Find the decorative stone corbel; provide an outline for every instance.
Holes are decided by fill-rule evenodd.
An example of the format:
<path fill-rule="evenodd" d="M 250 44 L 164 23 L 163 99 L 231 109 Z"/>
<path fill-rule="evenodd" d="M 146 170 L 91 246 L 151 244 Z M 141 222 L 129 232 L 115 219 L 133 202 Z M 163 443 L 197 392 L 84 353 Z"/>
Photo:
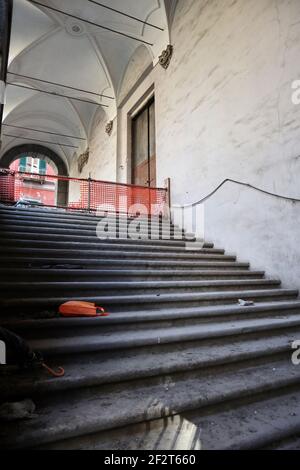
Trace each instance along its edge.
<path fill-rule="evenodd" d="M 112 120 L 108 122 L 105 129 L 106 133 L 110 136 L 111 136 L 113 128 L 113 122 Z"/>
<path fill-rule="evenodd" d="M 89 158 L 89 148 L 87 148 L 87 150 L 78 157 L 78 169 L 79 173 L 81 173 L 84 167 L 88 162 Z"/>
<path fill-rule="evenodd" d="M 170 63 L 173 53 L 173 47 L 172 45 L 168 45 L 167 47 L 162 53 L 159 57 L 159 62 L 161 66 L 165 69 L 166 69 L 169 67 Z"/>

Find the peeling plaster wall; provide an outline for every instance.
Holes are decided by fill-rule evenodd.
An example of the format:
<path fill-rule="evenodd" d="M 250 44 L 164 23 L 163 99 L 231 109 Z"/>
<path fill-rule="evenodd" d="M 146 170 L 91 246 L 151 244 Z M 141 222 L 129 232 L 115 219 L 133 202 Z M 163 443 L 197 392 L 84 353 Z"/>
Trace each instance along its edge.
<path fill-rule="evenodd" d="M 300 106 L 291 104 L 292 82 L 300 77 L 299 55 L 300 51 L 300 0 L 179 0 L 173 24 L 172 37 L 174 55 L 168 71 L 156 68 L 154 77 L 155 85 L 157 125 L 157 158 L 159 185 L 167 176 L 171 178 L 173 203 L 193 203 L 211 191 L 226 177 L 244 181 L 271 191 L 300 198 Z M 227 185 L 206 204 L 206 238 L 250 261 L 253 268 L 265 268 L 268 275 L 279 275 L 286 286 L 300 287 L 300 205 L 282 201 L 231 185 Z"/>

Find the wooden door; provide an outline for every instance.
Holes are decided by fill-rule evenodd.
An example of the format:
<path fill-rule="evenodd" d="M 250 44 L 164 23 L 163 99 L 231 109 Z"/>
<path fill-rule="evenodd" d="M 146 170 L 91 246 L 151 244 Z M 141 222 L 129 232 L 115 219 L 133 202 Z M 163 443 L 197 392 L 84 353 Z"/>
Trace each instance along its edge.
<path fill-rule="evenodd" d="M 132 183 L 138 185 L 152 187 L 156 187 L 156 152 L 155 129 L 155 104 L 153 98 L 140 113 L 133 119 L 132 124 Z"/>

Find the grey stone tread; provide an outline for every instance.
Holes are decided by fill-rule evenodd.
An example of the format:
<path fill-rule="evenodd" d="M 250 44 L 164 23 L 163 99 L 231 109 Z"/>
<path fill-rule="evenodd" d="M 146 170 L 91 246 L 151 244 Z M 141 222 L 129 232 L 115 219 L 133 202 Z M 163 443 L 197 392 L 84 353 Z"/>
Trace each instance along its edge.
<path fill-rule="evenodd" d="M 17 208 L 11 207 L 9 208 L 1 206 L 0 209 L 0 214 L 4 216 L 9 215 L 21 216 L 25 216 L 29 215 L 34 217 L 49 218 L 54 218 L 71 219 L 75 218 L 84 221 L 89 220 L 93 221 L 98 219 L 100 221 L 103 217 L 103 215 L 98 215 L 94 213 L 90 214 L 86 212 L 82 212 L 74 210 L 73 211 L 69 210 L 69 211 L 57 209 L 52 209 L 42 208 L 38 209 L 30 208 Z M 121 220 L 131 220 L 135 218 L 134 216 L 128 216 L 125 214 L 117 214 L 117 217 Z M 145 216 L 140 215 L 140 220 L 145 221 L 149 219 Z M 159 216 L 152 216 L 151 220 L 157 221 L 159 220 Z M 169 219 L 165 217 L 161 218 L 165 222 L 169 222 Z"/>
<path fill-rule="evenodd" d="M 136 242 L 136 244 L 122 243 L 123 242 L 115 243 L 112 247 L 112 243 L 107 243 L 98 239 L 94 243 L 90 242 L 86 243 L 79 241 L 80 242 L 60 241 L 54 241 L 50 239 L 46 241 L 36 240 L 15 239 L 10 237 L 6 239 L 1 238 L 1 246 L 12 246 L 16 247 L 20 246 L 24 247 L 33 245 L 38 248 L 38 247 L 55 248 L 87 250 L 93 251 L 95 249 L 100 250 L 116 248 L 116 250 L 128 250 L 144 252 L 143 251 L 159 252 L 190 253 L 190 252 L 194 253 L 221 254 L 225 254 L 223 249 L 208 248 L 202 247 L 192 249 L 188 247 L 172 246 L 152 246 L 142 245 Z"/>
<path fill-rule="evenodd" d="M 300 314 L 293 314 L 295 315 L 283 314 L 274 318 L 266 318 L 246 319 L 213 323 L 208 323 L 197 325 L 165 328 L 147 329 L 138 331 L 134 330 L 119 331 L 115 333 L 106 333 L 84 336 L 77 336 L 75 342 L 74 337 L 53 338 L 49 338 L 37 340 L 31 340 L 30 343 L 33 349 L 42 351 L 46 354 L 62 354 L 109 350 L 124 349 L 149 345 L 158 345 L 178 342 L 203 340 L 209 338 L 227 337 L 242 334 L 287 328 L 296 327 L 300 326 Z"/>
<path fill-rule="evenodd" d="M 231 277 L 235 278 L 257 278 L 261 279 L 265 275 L 265 271 L 229 270 L 208 270 L 189 271 L 188 269 L 182 270 L 162 270 L 140 269 L 123 270 L 87 269 L 63 269 L 47 268 L 43 269 L 33 268 L 29 269 L 23 268 L 10 268 L 0 269 L 0 275 L 9 281 L 11 277 L 14 281 L 18 276 L 24 279 L 33 278 L 40 280 L 46 278 L 64 279 L 71 278 L 71 279 L 82 278 L 82 280 L 90 278 L 118 278 L 120 279 L 128 277 L 132 280 L 135 278 L 141 278 L 150 279 L 154 277 L 170 278 L 168 279 L 184 277 L 186 280 L 190 277 L 202 279 L 216 278 L 224 278 L 226 279 Z"/>
<path fill-rule="evenodd" d="M 254 290 L 248 291 L 244 290 L 215 292 L 195 293 L 183 292 L 180 294 L 163 294 L 121 295 L 116 295 L 112 296 L 106 295 L 99 296 L 93 295 L 86 296 L 78 295 L 75 300 L 94 302 L 102 306 L 107 306 L 116 311 L 116 306 L 124 311 L 125 306 L 132 308 L 137 309 L 139 305 L 143 304 L 153 308 L 160 308 L 163 304 L 175 303 L 182 304 L 187 302 L 208 304 L 220 302 L 231 303 L 238 301 L 238 299 L 253 300 L 257 302 L 265 300 L 271 300 L 282 299 L 280 300 L 296 299 L 298 295 L 298 290 L 280 289 L 274 288 L 270 290 Z M 28 297 L 24 298 L 2 299 L 0 304 L 3 308 L 16 307 L 24 308 L 37 306 L 43 308 L 52 307 L 56 307 L 65 302 L 70 300 L 74 300 L 74 295 L 69 294 L 62 297 L 36 297 L 32 298 Z"/>
<path fill-rule="evenodd" d="M 189 260 L 168 260 L 160 261 L 148 259 L 140 259 L 136 260 L 131 257 L 124 259 L 123 258 L 115 260 L 111 259 L 99 258 L 95 259 L 63 257 L 28 257 L 2 256 L 1 259 L 3 264 L 7 263 L 27 263 L 31 265 L 36 263 L 64 265 L 68 265 L 69 263 L 79 265 L 111 265 L 119 266 L 123 265 L 163 267 L 180 267 L 202 268 L 200 267 L 217 268 L 249 268 L 249 263 L 237 262 L 215 261 L 207 261 L 201 260 L 197 261 Z"/>
<path fill-rule="evenodd" d="M 7 237 L 24 240 L 28 239 L 31 240 L 48 240 L 88 242 L 89 240 L 92 242 L 117 244 L 121 243 L 132 244 L 137 244 L 136 240 L 129 239 L 125 237 L 109 238 L 103 240 L 99 240 L 96 235 L 95 231 L 91 234 L 77 234 L 70 230 L 63 234 L 47 233 L 46 231 L 42 233 L 34 231 L 14 230 L 4 230 L 1 226 L 0 239 L 7 239 Z M 138 241 L 139 245 L 144 246 L 157 246 L 184 247 L 188 246 L 191 249 L 203 247 L 203 242 L 195 240 L 190 243 L 185 240 L 180 239 L 180 240 L 165 238 L 161 239 L 142 239 Z M 213 243 L 204 242 L 204 248 L 213 248 Z"/>
<path fill-rule="evenodd" d="M 201 428 L 202 444 L 202 448 L 208 450 L 248 450 L 261 449 L 273 442 L 280 439 L 300 432 L 300 384 L 297 388 L 289 393 L 284 388 L 282 395 L 276 396 L 272 398 L 266 397 L 261 401 L 252 402 L 232 408 L 226 406 L 216 412 L 203 417 L 193 415 L 196 426 Z M 299 367 L 294 367 L 294 372 L 299 374 Z M 187 416 L 192 420 L 192 413 Z M 274 386 L 277 386 L 275 379 Z"/>
<path fill-rule="evenodd" d="M 66 250 L 65 249 L 47 248 L 13 248 L 8 247 L 0 249 L 0 257 L 9 255 L 10 254 L 14 256 L 18 255 L 23 256 L 45 256 L 49 257 L 54 256 L 60 256 L 65 258 L 70 257 L 87 257 L 122 258 L 146 259 L 148 258 L 172 260 L 182 259 L 187 260 L 198 260 L 230 261 L 234 262 L 237 258 L 233 255 L 227 255 L 211 253 L 200 253 L 196 252 L 191 253 L 187 252 L 173 253 L 164 253 L 160 252 L 156 253 L 151 252 L 127 251 L 122 250 L 117 247 L 113 250 L 80 250 L 82 249 L 75 250 L 70 248 Z"/>
<path fill-rule="evenodd" d="M 34 396 L 51 392 L 60 391 L 139 379 L 195 370 L 224 365 L 235 364 L 242 361 L 248 361 L 263 358 L 267 361 L 279 354 L 292 352 L 291 343 L 300 337 L 300 326 L 286 332 L 278 330 L 267 336 L 255 337 L 255 334 L 246 336 L 204 340 L 200 342 L 182 345 L 178 344 L 163 346 L 154 350 L 150 350 L 146 348 L 124 350 L 121 356 L 118 351 L 102 352 L 85 355 L 58 356 L 52 359 L 53 364 L 62 364 L 66 370 L 66 375 L 62 378 L 54 378 L 50 377 L 42 371 L 36 371 L 33 376 L 31 371 L 8 377 L 0 383 L 0 396 L 10 396 L 13 390 L 14 396 Z"/>
<path fill-rule="evenodd" d="M 228 426 L 230 417 L 231 423 L 242 416 L 238 407 L 217 413 L 217 426 L 212 426 L 211 422 L 215 419 L 214 414 L 208 417 L 202 416 L 206 407 L 238 398 L 252 396 L 259 393 L 272 391 L 274 387 L 279 388 L 300 384 L 300 368 L 294 367 L 287 358 L 279 361 L 270 362 L 265 365 L 245 367 L 231 371 L 225 369 L 217 374 L 200 372 L 177 377 L 173 376 L 151 383 L 138 383 L 124 389 L 117 385 L 102 389 L 102 394 L 96 388 L 84 390 L 58 398 L 54 395 L 47 398 L 47 403 L 39 402 L 37 410 L 39 416 L 29 421 L 18 424 L 9 424 L 0 433 L 2 444 L 6 447 L 12 446 L 16 448 L 41 445 L 47 443 L 116 428 L 126 425 L 178 414 L 197 409 L 196 418 L 202 429 L 203 446 L 209 449 L 212 445 L 222 448 L 230 446 L 224 423 Z M 293 410 L 296 414 L 291 421 L 300 427 L 300 392 L 290 394 L 292 400 L 283 400 L 278 410 L 279 400 L 276 401 L 277 408 L 270 406 L 271 399 L 262 401 L 256 402 L 253 408 L 260 413 L 253 418 L 258 421 L 264 410 L 275 409 L 277 419 L 271 419 L 267 425 L 270 430 L 279 425 L 283 417 L 279 411 L 285 410 L 284 419 Z M 245 434 L 241 433 L 241 429 L 236 421 L 234 440 L 231 445 L 238 448 L 246 444 L 249 446 L 249 431 Z M 221 428 L 224 434 L 221 441 Z M 215 437 L 218 429 L 219 439 Z M 245 411 L 249 414 L 249 405 Z"/>
<path fill-rule="evenodd" d="M 79 225 L 75 223 L 73 224 L 64 224 L 66 223 L 57 224 L 50 222 L 25 222 L 21 221 L 18 223 L 14 221 L 6 224 L 1 223 L 1 229 L 4 231 L 12 231 L 20 229 L 23 230 L 27 227 L 37 232 L 42 232 L 46 229 L 50 233 L 64 233 L 64 231 L 90 233 L 96 234 L 97 225 Z M 110 229 L 113 235 L 114 233 L 127 234 L 131 234 L 131 239 L 138 238 L 139 233 L 144 238 L 148 238 L 149 229 L 147 228 L 139 229 L 135 227 L 131 228 L 131 232 L 126 225 L 118 227 L 111 224 Z M 165 228 L 161 232 L 166 238 L 169 237 L 181 240 L 183 238 L 183 231 L 179 229 L 170 230 Z M 158 236 L 160 231 L 159 226 L 155 227 L 152 227 L 150 233 L 154 236 Z M 194 236 L 190 233 L 186 233 L 186 236 L 194 240 Z"/>
<path fill-rule="evenodd" d="M 75 223 L 74 226 L 65 224 L 57 225 L 45 222 L 37 224 L 38 223 L 21 223 L 12 222 L 5 224 L 1 223 L 1 228 L 3 232 L 12 232 L 23 231 L 27 227 L 32 229 L 37 233 L 48 233 L 65 234 L 69 233 L 71 234 L 75 233 L 80 234 L 94 234 L 96 237 L 96 226 L 83 226 L 85 225 L 77 226 Z M 175 240 L 183 240 L 183 231 L 177 229 L 173 238 L 173 232 L 171 231 L 171 239 L 175 238 Z M 129 231 L 127 229 L 125 226 L 120 228 L 119 232 L 125 234 Z M 195 240 L 194 234 L 186 233 L 186 237 L 190 238 L 193 240 Z M 170 235 L 170 230 L 162 230 L 166 237 Z M 157 228 L 156 230 L 152 230 L 155 236 L 158 232 Z M 148 232 L 144 230 L 141 234 Z M 133 230 L 133 234 L 137 233 Z"/>
<path fill-rule="evenodd" d="M 202 450 L 262 450 L 266 449 L 285 450 L 298 450 L 300 439 L 292 437 L 300 434 L 300 414 L 299 410 L 300 390 L 296 387 L 291 391 L 282 389 L 280 394 L 274 397 L 266 396 L 257 403 L 244 399 L 243 404 L 237 405 L 233 401 L 231 410 L 229 405 L 223 404 L 213 407 L 214 411 L 209 414 L 201 409 L 197 412 L 186 412 L 169 417 L 133 425 L 129 425 L 121 429 L 100 432 L 39 447 L 43 449 L 90 450 L 131 450 L 163 451 L 167 450 L 171 451 Z M 281 439 L 282 444 L 277 447 L 272 443 Z"/>
<path fill-rule="evenodd" d="M 251 287 L 276 287 L 280 286 L 280 281 L 268 279 L 262 280 L 228 280 L 188 281 L 179 280 L 175 281 L 135 281 L 134 288 L 132 282 L 122 282 L 118 281 L 114 282 L 73 281 L 61 282 L 2 282 L 0 286 L 0 291 L 6 291 L 11 288 L 26 291 L 40 289 L 56 289 L 63 290 L 71 288 L 81 290 L 88 290 L 92 289 L 101 290 L 133 290 L 146 289 L 191 288 L 211 288 L 234 287 L 239 287 L 243 288 L 244 286 Z"/>
<path fill-rule="evenodd" d="M 169 220 L 165 220 L 161 222 L 156 218 L 152 220 L 142 219 L 130 219 L 122 217 L 98 217 L 94 216 L 90 218 L 85 216 L 86 217 L 81 217 L 69 216 L 65 217 L 59 216 L 40 215 L 34 214 L 30 215 L 30 219 L 28 219 L 28 216 L 24 214 L 8 214 L 10 213 L 3 214 L 0 210 L 0 215 L 2 215 L 1 220 L 3 223 L 7 223 L 11 221 L 23 221 L 41 223 L 48 222 L 52 223 L 69 224 L 74 224 L 87 226 L 89 225 L 93 226 L 104 220 L 110 223 L 117 223 L 121 225 L 129 224 L 133 222 L 140 225 L 142 227 L 151 225 L 152 226 L 162 226 L 180 228 L 177 226 L 172 224 Z"/>
<path fill-rule="evenodd" d="M 7 327 L 13 328 L 34 330 L 44 328 L 49 331 L 52 328 L 66 329 L 71 327 L 78 326 L 82 328 L 90 326 L 95 327 L 104 325 L 141 324 L 154 321 L 161 321 L 179 319 L 198 318 L 226 316 L 232 314 L 241 316 L 241 319 L 248 315 L 254 315 L 263 312 L 270 312 L 275 314 L 285 315 L 286 312 L 292 311 L 299 312 L 300 308 L 300 300 L 298 301 L 290 301 L 264 302 L 251 306 L 228 305 L 200 307 L 192 307 L 161 309 L 157 311 L 146 310 L 115 312 L 107 317 L 89 318 L 64 318 L 24 320 L 17 320 L 14 322 L 8 320 L 2 324 Z"/>

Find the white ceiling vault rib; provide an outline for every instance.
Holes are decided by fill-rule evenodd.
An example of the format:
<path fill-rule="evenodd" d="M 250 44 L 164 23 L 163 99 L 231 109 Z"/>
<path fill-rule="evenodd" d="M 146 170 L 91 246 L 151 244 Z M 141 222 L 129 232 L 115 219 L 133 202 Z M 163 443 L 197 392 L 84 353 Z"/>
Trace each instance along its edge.
<path fill-rule="evenodd" d="M 168 22 L 168 12 L 176 5 L 176 0 L 84 0 L 38 0 L 44 7 L 27 0 L 14 0 L 13 18 L 8 81 L 13 84 L 32 88 L 32 90 L 8 86 L 4 118 L 4 123 L 40 130 L 83 137 L 85 141 L 66 138 L 61 143 L 79 146 L 78 153 L 84 151 L 88 144 L 89 133 L 98 109 L 102 108 L 103 119 L 114 119 L 117 111 L 117 92 L 120 88 L 124 73 L 131 58 L 137 48 L 144 42 L 155 64 L 170 40 Z M 54 150 L 70 163 L 74 153 L 72 148 L 54 146 Z M 34 139 L 44 135 L 28 130 L 15 129 L 14 134 Z M 14 143 L 12 139 L 3 137 L 2 156 L 11 146 L 22 143 L 21 139 Z M 95 103 L 90 104 L 67 98 L 43 94 L 37 90 L 56 93 Z M 57 141 L 57 136 L 45 133 L 45 140 L 53 142 Z M 47 8 L 64 11 L 77 19 Z M 40 82 L 31 79 L 30 77 L 46 81 Z M 112 96 L 112 100 L 100 95 Z M 26 78 L 12 74 L 26 75 Z M 62 85 L 75 88 L 70 90 Z M 90 23 L 95 23 L 104 27 L 96 26 Z M 88 94 L 89 90 L 96 95 Z"/>

